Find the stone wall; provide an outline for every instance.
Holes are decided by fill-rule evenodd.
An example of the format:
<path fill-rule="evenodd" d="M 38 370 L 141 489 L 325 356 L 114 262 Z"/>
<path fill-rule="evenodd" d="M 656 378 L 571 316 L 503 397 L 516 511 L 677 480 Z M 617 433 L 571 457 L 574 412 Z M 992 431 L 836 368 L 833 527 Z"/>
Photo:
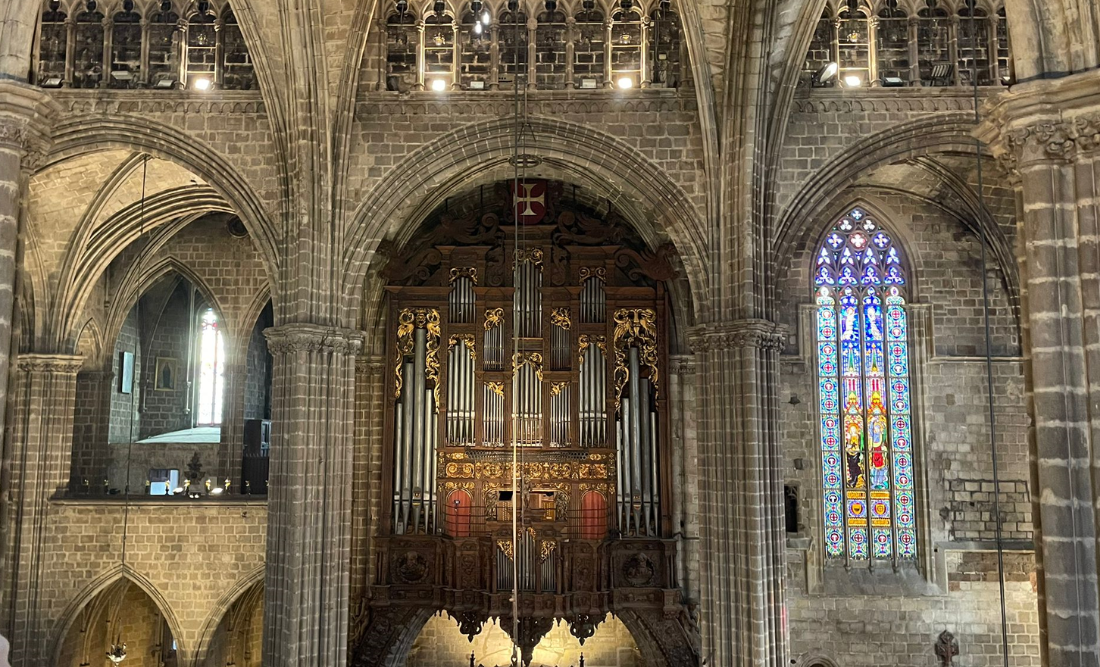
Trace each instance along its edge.
<path fill-rule="evenodd" d="M 188 356 L 190 349 L 188 338 L 191 331 L 190 303 L 188 291 L 192 288 L 189 282 L 180 281 L 159 312 L 148 313 L 143 338 L 149 341 L 143 355 L 143 372 L 141 379 L 145 396 L 140 417 L 140 439 L 192 427 L 191 417 L 187 412 L 188 403 L 187 399 L 188 379 L 190 367 Z M 161 358 L 175 362 L 176 376 L 170 389 L 158 385 L 156 375 L 158 362 Z"/>

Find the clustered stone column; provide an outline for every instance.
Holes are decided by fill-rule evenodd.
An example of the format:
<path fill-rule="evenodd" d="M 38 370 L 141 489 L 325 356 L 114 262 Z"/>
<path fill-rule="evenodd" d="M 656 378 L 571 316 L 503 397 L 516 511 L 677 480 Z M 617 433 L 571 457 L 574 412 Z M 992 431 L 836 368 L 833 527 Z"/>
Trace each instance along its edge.
<path fill-rule="evenodd" d="M 778 436 L 777 382 L 779 371 L 779 353 L 783 343 L 782 330 L 770 321 L 747 319 L 727 323 L 701 325 L 691 332 L 690 340 L 696 357 L 697 429 L 699 442 L 700 586 L 702 593 L 702 657 L 708 665 L 727 667 L 787 667 L 787 644 L 785 622 L 785 540 L 783 510 L 782 458 Z"/>
<path fill-rule="evenodd" d="M 361 332 L 304 324 L 287 324 L 265 331 L 273 361 L 273 425 L 268 503 L 268 535 L 265 582 L 265 622 L 263 664 L 269 667 L 330 667 L 346 664 L 349 614 L 350 515 L 353 456 L 353 418 L 355 395 L 355 358 L 363 341 Z"/>
<path fill-rule="evenodd" d="M 354 650 L 366 626 L 373 554 L 378 527 L 374 519 L 380 515 L 382 480 L 381 462 L 382 458 L 385 399 L 385 379 L 388 375 L 384 357 L 380 355 L 360 356 L 356 361 L 356 374 L 353 472 L 351 569 L 350 582 L 351 626 L 349 630 L 349 649 Z"/>
<path fill-rule="evenodd" d="M 979 131 L 1009 170 L 1017 172 L 1022 214 L 1018 223 L 1024 246 L 1020 264 L 1027 283 L 1024 310 L 1033 429 L 1031 434 L 1036 536 L 1039 558 L 1041 628 L 1046 631 L 1044 665 L 1100 665 L 1100 592 L 1097 579 L 1100 564 L 1096 509 L 1100 496 L 1100 451 L 1100 415 L 1093 413 L 1100 396 L 1100 76 L 1095 72 L 1052 82 L 1036 82 L 1018 87 L 1002 98 L 989 123 Z"/>
<path fill-rule="evenodd" d="M 40 608 L 38 593 L 42 587 L 43 558 L 59 546 L 43 543 L 45 530 L 49 516 L 51 497 L 65 493 L 69 479 L 77 373 L 82 365 L 82 356 L 27 354 L 19 356 L 11 400 L 14 406 L 10 445 L 11 477 L 10 504 L 5 507 L 4 553 L 0 559 L 0 570 L 3 574 L 4 613 L 12 614 L 0 628 L 12 644 L 11 665 L 18 667 L 50 664 L 51 656 L 46 654 L 50 629 L 47 612 Z"/>

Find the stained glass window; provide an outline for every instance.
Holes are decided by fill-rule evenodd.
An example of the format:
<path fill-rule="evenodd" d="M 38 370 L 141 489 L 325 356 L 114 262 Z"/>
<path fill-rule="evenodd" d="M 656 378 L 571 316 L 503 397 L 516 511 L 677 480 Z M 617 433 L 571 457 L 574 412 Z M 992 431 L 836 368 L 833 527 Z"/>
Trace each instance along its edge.
<path fill-rule="evenodd" d="M 862 561 L 916 558 L 911 411 L 907 319 L 905 295 L 908 283 L 901 250 L 890 234 L 862 209 L 855 207 L 837 222 L 824 239 L 815 256 L 814 277 L 824 508 L 825 549 L 828 558 Z"/>
<path fill-rule="evenodd" d="M 222 420 L 222 402 L 224 391 L 224 376 L 225 358 L 223 334 L 216 313 L 211 309 L 207 309 L 202 315 L 199 343 L 197 409 L 197 425 L 214 426 L 220 425 Z"/>

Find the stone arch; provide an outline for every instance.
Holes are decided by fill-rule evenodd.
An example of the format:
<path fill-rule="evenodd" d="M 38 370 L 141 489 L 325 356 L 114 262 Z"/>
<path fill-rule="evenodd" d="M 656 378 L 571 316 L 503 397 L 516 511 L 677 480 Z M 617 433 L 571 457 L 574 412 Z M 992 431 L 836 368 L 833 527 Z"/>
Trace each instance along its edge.
<path fill-rule="evenodd" d="M 369 619 L 362 629 L 352 628 L 352 635 L 356 634 L 360 637 L 354 655 L 348 663 L 353 667 L 404 667 L 405 660 L 413 643 L 427 622 L 436 612 L 430 609 L 413 607 L 390 606 L 385 608 L 371 608 Z"/>
<path fill-rule="evenodd" d="M 61 349 L 68 349 L 72 344 L 75 321 L 83 312 L 85 305 L 97 280 L 110 263 L 128 246 L 145 232 L 158 230 L 148 246 L 142 250 L 142 256 L 147 257 L 167 243 L 174 234 L 202 214 L 220 212 L 231 212 L 223 200 L 211 189 L 204 186 L 171 189 L 148 198 L 143 207 L 137 202 L 121 210 L 86 238 L 86 247 L 73 243 L 79 253 L 67 259 L 59 280 L 58 297 L 53 303 L 50 321 L 42 324 L 39 334 Z"/>
<path fill-rule="evenodd" d="M 812 650 L 801 655 L 793 661 L 796 667 L 840 667 L 838 662 L 827 654 L 817 650 Z"/>
<path fill-rule="evenodd" d="M 199 642 L 194 652 L 192 663 L 195 667 L 201 667 L 202 661 L 206 659 L 210 650 L 214 635 L 225 616 L 229 613 L 233 605 L 247 596 L 255 595 L 259 590 L 261 602 L 263 598 L 262 592 L 266 567 L 261 565 L 240 578 L 215 604 L 203 625 L 199 637 Z"/>
<path fill-rule="evenodd" d="M 196 273 L 176 259 L 171 257 L 161 260 L 152 266 L 146 267 L 136 276 L 131 274 L 126 282 L 119 298 L 114 301 L 108 314 L 106 327 L 106 340 L 113 344 L 127 315 L 141 296 L 155 283 L 173 271 L 187 280 L 198 289 L 218 315 L 220 320 L 225 321 L 224 310 L 209 287 Z"/>
<path fill-rule="evenodd" d="M 804 247 L 809 236 L 819 231 L 820 221 L 828 219 L 828 214 L 843 207 L 842 197 L 852 198 L 852 193 L 846 191 L 863 174 L 876 167 L 939 153 L 977 155 L 977 146 L 969 134 L 974 127 L 971 116 L 961 114 L 951 114 L 913 122 L 866 137 L 848 148 L 817 171 L 791 199 L 779 217 L 775 228 L 769 269 L 776 276 L 783 276 L 798 247 Z M 1010 295 L 1018 294 L 1019 287 L 1012 247 L 1002 230 L 995 225 L 989 216 L 975 215 L 976 223 L 987 238 L 995 260 L 1004 269 Z M 969 223 L 955 214 L 962 224 Z"/>
<path fill-rule="evenodd" d="M 123 149 L 139 151 L 176 163 L 203 179 L 237 213 L 248 230 L 268 272 L 269 283 L 277 275 L 280 258 L 277 249 L 279 234 L 271 215 L 246 179 L 219 153 L 201 140 L 169 125 L 155 123 L 145 118 L 124 114 L 89 117 L 85 116 L 63 120 L 53 128 L 53 145 L 41 170 L 82 154 L 109 149 Z"/>
<path fill-rule="evenodd" d="M 186 646 L 181 635 L 181 625 L 168 601 L 148 578 L 126 565 L 120 564 L 102 573 L 85 586 L 78 594 L 74 596 L 62 611 L 54 625 L 54 629 L 49 635 L 51 664 L 58 664 L 65 639 L 84 607 L 113 584 L 124 579 L 136 586 L 151 599 L 167 623 L 177 643 L 177 654 L 181 659 L 179 664 L 189 664 L 190 656 L 190 647 Z"/>
<path fill-rule="evenodd" d="M 84 348 L 86 343 L 91 355 L 84 359 L 85 368 L 98 368 L 102 366 L 104 359 L 104 346 L 103 337 L 98 324 L 94 318 L 89 318 L 81 329 L 78 335 L 75 350 L 79 355 Z"/>
<path fill-rule="evenodd" d="M 583 126 L 552 119 L 531 118 L 526 152 L 539 156 L 545 173 L 593 187 L 620 208 L 632 223 L 652 226 L 639 230 L 646 241 L 652 243 L 658 231 L 666 233 L 677 248 L 686 269 L 696 319 L 703 319 L 709 308 L 709 279 L 706 226 L 699 211 L 679 186 L 637 150 L 608 135 Z M 514 150 L 514 126 L 509 118 L 466 125 L 419 148 L 381 181 L 353 215 L 343 262 L 343 291 L 351 304 L 361 303 L 365 276 L 378 243 L 426 218 L 452 192 L 512 171 L 508 161 Z M 350 321 L 355 315 L 354 310 L 343 314 Z"/>
<path fill-rule="evenodd" d="M 267 304 L 272 301 L 270 286 L 265 286 L 254 295 L 254 296 L 243 316 L 242 320 L 237 323 L 239 336 L 235 344 L 234 359 L 243 359 L 247 352 L 249 341 L 249 333 L 262 313 Z"/>

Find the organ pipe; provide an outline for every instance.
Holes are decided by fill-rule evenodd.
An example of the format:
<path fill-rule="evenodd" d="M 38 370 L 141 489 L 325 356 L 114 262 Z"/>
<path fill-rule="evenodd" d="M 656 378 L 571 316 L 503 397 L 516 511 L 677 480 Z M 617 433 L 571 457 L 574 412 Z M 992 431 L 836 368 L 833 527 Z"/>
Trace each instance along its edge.
<path fill-rule="evenodd" d="M 394 531 L 398 534 L 433 533 L 436 527 L 435 496 L 436 475 L 437 411 L 439 324 L 438 311 L 431 309 L 405 309 L 399 318 L 398 342 L 397 393 L 395 408 L 394 511 Z"/>

